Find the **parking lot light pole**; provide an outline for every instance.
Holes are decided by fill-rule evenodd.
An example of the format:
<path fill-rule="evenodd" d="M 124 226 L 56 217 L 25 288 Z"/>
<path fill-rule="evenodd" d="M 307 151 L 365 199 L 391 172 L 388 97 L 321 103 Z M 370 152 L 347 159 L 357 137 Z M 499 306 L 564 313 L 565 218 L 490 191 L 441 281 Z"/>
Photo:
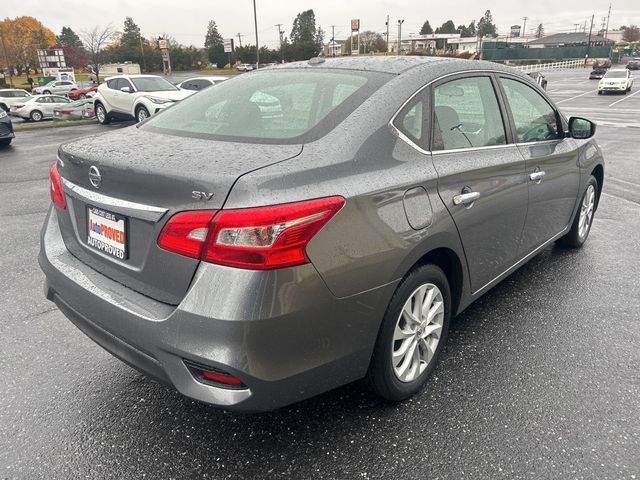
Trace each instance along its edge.
<path fill-rule="evenodd" d="M 402 34 L 402 24 L 403 24 L 405 20 L 403 19 L 399 19 L 398 22 L 398 50 L 397 54 L 400 55 L 401 48 Z"/>
<path fill-rule="evenodd" d="M 255 35 L 256 41 L 256 69 L 259 69 L 259 47 L 258 34 L 257 19 L 256 6 L 256 2 L 257 1 L 253 0 L 254 18 Z"/>
<path fill-rule="evenodd" d="M 0 41 L 4 55 L 4 58 L 7 69 L 9 75 L 9 79 L 10 87 L 12 88 L 14 87 L 12 77 L 12 68 L 9 64 L 7 53 L 4 41 L 4 38 L 1 26 L 0 28 Z"/>

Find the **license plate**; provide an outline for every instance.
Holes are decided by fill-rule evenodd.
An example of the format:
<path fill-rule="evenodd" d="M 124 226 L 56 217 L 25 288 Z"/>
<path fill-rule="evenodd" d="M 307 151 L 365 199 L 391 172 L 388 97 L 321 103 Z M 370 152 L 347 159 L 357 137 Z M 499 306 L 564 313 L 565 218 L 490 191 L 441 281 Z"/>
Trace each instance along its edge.
<path fill-rule="evenodd" d="M 124 260 L 128 259 L 127 242 L 127 225 L 126 218 L 116 214 L 94 207 L 89 206 L 87 209 L 87 223 L 88 229 L 87 240 L 87 244 L 91 247 L 117 259 Z"/>

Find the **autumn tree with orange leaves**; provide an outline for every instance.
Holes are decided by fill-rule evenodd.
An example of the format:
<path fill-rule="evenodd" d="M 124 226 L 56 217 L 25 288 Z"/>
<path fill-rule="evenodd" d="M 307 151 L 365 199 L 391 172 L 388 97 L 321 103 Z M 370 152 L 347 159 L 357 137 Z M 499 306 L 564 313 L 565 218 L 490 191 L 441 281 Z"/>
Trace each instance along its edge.
<path fill-rule="evenodd" d="M 0 45 L 0 64 L 5 67 L 12 66 L 16 69 L 18 74 L 20 74 L 28 69 L 38 69 L 36 49 L 47 48 L 52 48 L 56 43 L 56 37 L 54 33 L 43 25 L 39 20 L 29 16 L 23 16 L 12 19 L 8 18 L 0 22 L 0 32 L 4 40 Z M 4 45 L 6 52 L 2 51 Z M 4 64 L 8 62 L 9 66 Z"/>

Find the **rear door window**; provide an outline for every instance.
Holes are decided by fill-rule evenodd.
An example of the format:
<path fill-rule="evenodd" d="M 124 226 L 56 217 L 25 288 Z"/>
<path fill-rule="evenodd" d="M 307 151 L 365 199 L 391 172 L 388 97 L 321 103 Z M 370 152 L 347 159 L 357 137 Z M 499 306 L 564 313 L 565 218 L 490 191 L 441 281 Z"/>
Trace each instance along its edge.
<path fill-rule="evenodd" d="M 500 81 L 506 94 L 508 106 L 511 112 L 516 129 L 518 142 L 525 143 L 558 139 L 563 137 L 561 124 L 557 112 L 538 92 L 529 86 L 519 81 L 502 77 Z"/>
<path fill-rule="evenodd" d="M 433 90 L 434 119 L 433 132 L 433 150 L 447 150 L 465 148 L 474 148 L 506 144 L 506 134 L 503 120 L 496 94 L 490 77 L 485 76 L 456 79 L 436 86 Z"/>

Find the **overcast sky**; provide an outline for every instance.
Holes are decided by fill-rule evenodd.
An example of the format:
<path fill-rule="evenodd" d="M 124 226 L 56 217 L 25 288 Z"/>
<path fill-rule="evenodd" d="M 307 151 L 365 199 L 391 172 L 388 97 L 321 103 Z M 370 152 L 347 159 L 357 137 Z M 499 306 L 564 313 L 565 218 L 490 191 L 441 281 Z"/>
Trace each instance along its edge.
<path fill-rule="evenodd" d="M 487 8 L 491 10 L 499 33 L 507 33 L 511 25 L 522 24 L 522 17 L 527 15 L 526 29 L 528 33 L 542 22 L 546 33 L 574 31 L 576 22 L 582 24 L 595 13 L 594 30 L 598 30 L 610 4 L 605 0 L 499 0 L 484 3 L 471 0 L 440 1 L 396 0 L 392 1 L 360 0 L 311 0 L 299 1 L 257 0 L 259 43 L 273 48 L 278 45 L 277 23 L 282 23 L 286 36 L 290 33 L 292 22 L 298 12 L 308 9 L 314 10 L 318 24 L 326 31 L 325 41 L 331 38 L 331 25 L 335 25 L 335 39 L 344 39 L 349 35 L 350 19 L 361 18 L 361 30 L 384 31 L 386 16 L 390 16 L 390 39 L 397 39 L 397 19 L 404 19 L 403 38 L 412 33 L 418 34 L 424 20 L 428 19 L 434 29 L 450 18 L 457 25 L 479 19 Z M 152 37 L 164 33 L 172 34 L 180 43 L 202 46 L 208 21 L 214 18 L 223 37 L 236 37 L 241 32 L 243 43 L 255 44 L 252 0 L 192 0 L 188 1 L 146 0 L 56 0 L 52 3 L 41 0 L 3 0 L 0 15 L 12 17 L 27 15 L 36 17 L 57 34 L 67 25 L 77 32 L 94 25 L 112 24 L 121 30 L 125 16 L 131 16 L 140 27 L 144 37 Z M 636 0 L 615 0 L 612 7 L 610 30 L 625 24 L 640 24 L 640 2 Z"/>

